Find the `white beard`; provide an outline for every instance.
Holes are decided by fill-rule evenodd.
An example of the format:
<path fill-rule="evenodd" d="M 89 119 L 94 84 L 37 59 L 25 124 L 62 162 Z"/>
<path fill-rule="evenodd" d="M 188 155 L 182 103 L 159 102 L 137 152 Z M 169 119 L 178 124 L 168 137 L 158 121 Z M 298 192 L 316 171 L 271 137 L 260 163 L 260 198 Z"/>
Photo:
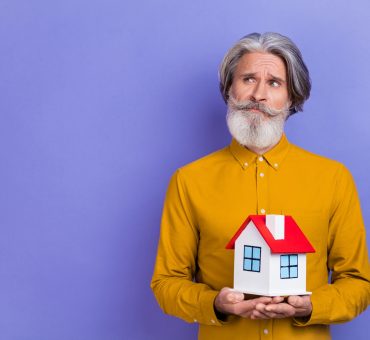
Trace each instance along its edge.
<path fill-rule="evenodd" d="M 229 130 L 232 136 L 242 145 L 252 150 L 261 150 L 270 148 L 276 145 L 282 137 L 284 130 L 284 124 L 288 114 L 288 110 L 284 109 L 275 115 L 268 115 L 263 113 L 237 109 L 233 105 L 229 103 L 228 108 L 227 117 L 226 117 Z"/>

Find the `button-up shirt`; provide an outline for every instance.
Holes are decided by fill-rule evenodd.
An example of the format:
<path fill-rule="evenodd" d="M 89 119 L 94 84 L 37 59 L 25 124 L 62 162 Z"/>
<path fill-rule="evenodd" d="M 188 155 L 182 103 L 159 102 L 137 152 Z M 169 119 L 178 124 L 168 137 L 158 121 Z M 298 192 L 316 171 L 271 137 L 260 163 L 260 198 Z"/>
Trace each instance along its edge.
<path fill-rule="evenodd" d="M 165 312 L 191 322 L 199 322 L 199 339 L 295 339 L 330 339 L 328 324 L 348 321 L 366 309 L 370 301 L 370 274 L 365 233 L 358 196 L 351 174 L 342 164 L 308 152 L 290 143 L 284 135 L 278 144 L 273 149 L 262 155 L 257 155 L 233 140 L 231 145 L 183 167 L 176 171 L 170 182 L 164 206 L 157 258 L 152 283 L 152 288 L 161 307 Z M 233 287 L 233 271 L 234 251 L 225 249 L 225 246 L 246 218 L 256 214 L 271 214 L 292 215 L 317 252 L 307 255 L 307 290 L 312 292 L 311 298 L 313 309 L 310 318 L 292 318 L 265 320 L 253 320 L 232 316 L 225 322 L 218 320 L 213 307 L 214 299 L 222 287 Z"/>

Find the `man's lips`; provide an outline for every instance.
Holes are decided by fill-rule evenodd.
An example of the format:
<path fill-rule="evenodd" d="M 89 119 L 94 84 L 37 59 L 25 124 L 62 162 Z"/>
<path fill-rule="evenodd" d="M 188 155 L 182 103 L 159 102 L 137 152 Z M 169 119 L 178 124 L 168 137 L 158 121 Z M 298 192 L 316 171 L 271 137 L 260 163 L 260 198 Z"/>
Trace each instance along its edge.
<path fill-rule="evenodd" d="M 264 112 L 256 108 L 252 108 L 250 109 L 247 110 L 251 112 L 263 113 L 264 113 Z"/>

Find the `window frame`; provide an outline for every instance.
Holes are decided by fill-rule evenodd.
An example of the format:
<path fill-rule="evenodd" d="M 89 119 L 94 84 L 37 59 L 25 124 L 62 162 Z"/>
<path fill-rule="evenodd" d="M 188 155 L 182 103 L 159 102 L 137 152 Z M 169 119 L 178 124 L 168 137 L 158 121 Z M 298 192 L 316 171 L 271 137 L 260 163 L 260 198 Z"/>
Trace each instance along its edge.
<path fill-rule="evenodd" d="M 298 278 L 298 254 L 282 254 L 284 255 L 280 255 L 280 279 L 294 279 Z M 288 271 L 287 275 L 289 276 L 282 275 L 282 271 L 283 269 L 287 269 Z M 287 259 L 286 258 L 288 259 L 288 263 L 287 265 L 283 264 L 283 259 Z M 292 274 L 292 269 L 295 269 L 296 276 L 294 276 L 294 271 Z M 293 262 L 292 259 L 296 259 Z"/>
<path fill-rule="evenodd" d="M 243 271 L 254 272 L 258 273 L 261 272 L 261 259 L 262 251 L 261 247 L 249 245 L 244 245 L 243 252 Z M 251 256 L 246 256 L 246 250 L 247 248 L 251 248 Z M 250 261 L 250 266 L 246 266 L 247 261 Z M 258 264 L 258 270 L 254 269 L 256 264 Z M 255 253 L 255 249 L 256 250 L 258 249 L 259 254 Z M 248 270 L 247 267 L 251 267 Z"/>

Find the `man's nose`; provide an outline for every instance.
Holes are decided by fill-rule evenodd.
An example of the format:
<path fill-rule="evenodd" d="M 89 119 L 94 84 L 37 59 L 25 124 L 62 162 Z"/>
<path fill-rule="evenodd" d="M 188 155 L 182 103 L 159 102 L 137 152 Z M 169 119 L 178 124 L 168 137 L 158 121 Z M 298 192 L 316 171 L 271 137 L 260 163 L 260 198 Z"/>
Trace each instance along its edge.
<path fill-rule="evenodd" d="M 267 95 L 266 90 L 267 90 L 266 86 L 267 85 L 260 81 L 256 83 L 251 94 L 251 100 L 258 101 L 256 102 L 266 101 L 267 97 Z"/>

